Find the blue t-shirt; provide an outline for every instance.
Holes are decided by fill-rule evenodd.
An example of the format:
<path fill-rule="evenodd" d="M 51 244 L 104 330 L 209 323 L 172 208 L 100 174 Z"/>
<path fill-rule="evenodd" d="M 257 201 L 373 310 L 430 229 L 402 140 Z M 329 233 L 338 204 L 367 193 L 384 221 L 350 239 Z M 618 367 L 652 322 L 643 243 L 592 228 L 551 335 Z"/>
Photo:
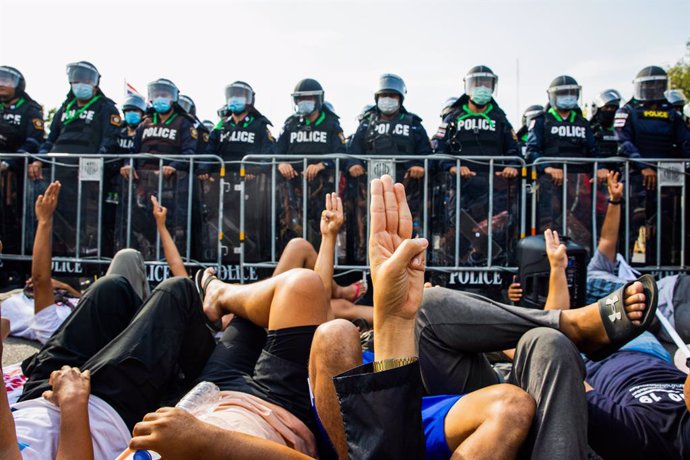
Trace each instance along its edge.
<path fill-rule="evenodd" d="M 589 416 L 589 443 L 598 454 L 605 458 L 656 458 L 673 459 L 690 458 L 690 423 L 683 392 L 686 375 L 670 364 L 654 356 L 636 351 L 619 351 L 604 361 L 587 363 L 587 382 L 595 389 L 587 393 Z"/>

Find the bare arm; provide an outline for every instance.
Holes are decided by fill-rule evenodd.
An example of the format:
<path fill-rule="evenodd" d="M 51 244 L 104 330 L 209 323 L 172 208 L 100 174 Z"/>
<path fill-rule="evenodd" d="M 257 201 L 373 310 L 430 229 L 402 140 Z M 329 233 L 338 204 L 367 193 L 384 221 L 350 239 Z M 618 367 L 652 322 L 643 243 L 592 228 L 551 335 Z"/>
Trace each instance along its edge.
<path fill-rule="evenodd" d="M 302 460 L 312 458 L 285 446 L 263 439 L 223 429 L 203 422 L 181 409 L 161 408 L 157 412 L 147 414 L 142 421 L 135 426 L 129 448 L 134 451 L 142 449 L 153 450 L 166 459 L 180 459 L 197 458 L 201 451 L 205 459 L 263 459 L 281 458 Z"/>
<path fill-rule="evenodd" d="M 616 261 L 616 251 L 621 215 L 621 207 L 620 203 L 623 192 L 623 184 L 618 181 L 619 177 L 619 173 L 609 172 L 607 176 L 610 201 L 607 208 L 605 219 L 602 226 L 601 235 L 598 245 L 598 250 L 612 262 Z"/>
<path fill-rule="evenodd" d="M 326 197 L 325 209 L 322 213 L 320 226 L 322 238 L 321 243 L 313 271 L 319 274 L 329 299 L 332 291 L 334 258 L 334 254 L 338 231 L 341 227 L 343 222 L 343 211 L 341 198 L 335 193 L 329 193 Z"/>
<path fill-rule="evenodd" d="M 4 383 L 0 387 L 0 425 L 3 429 L 0 429 L 0 459 L 17 460 L 22 459 L 17 441 L 16 430 L 13 417 L 10 408 L 6 389 Z M 0 341 L 0 359 L 2 356 L 2 350 L 3 348 L 2 341 Z"/>
<path fill-rule="evenodd" d="M 183 276 L 187 278 L 188 274 L 181 257 L 172 237 L 165 224 L 167 213 L 167 208 L 161 206 L 155 196 L 151 196 L 151 200 L 153 207 L 153 214 L 156 221 L 157 228 L 159 233 L 166 260 L 172 272 L 173 276 Z"/>
<path fill-rule="evenodd" d="M 544 233 L 546 245 L 546 250 L 550 265 L 549 289 L 544 310 L 562 310 L 570 308 L 570 298 L 565 270 L 567 267 L 567 257 L 565 245 L 561 244 L 557 232 L 547 229 Z"/>
<path fill-rule="evenodd" d="M 55 300 L 51 277 L 53 215 L 58 202 L 58 198 L 61 185 L 59 180 L 50 184 L 43 195 L 39 195 L 35 204 L 35 209 L 37 220 L 37 226 L 32 255 L 32 279 L 34 287 L 34 310 L 35 314 L 55 303 Z"/>
<path fill-rule="evenodd" d="M 81 372 L 78 368 L 64 366 L 59 370 L 51 373 L 49 382 L 52 386 L 52 390 L 44 392 L 43 397 L 57 405 L 60 409 L 60 425 L 56 460 L 90 460 L 94 458 L 92 441 L 89 422 L 88 405 L 90 390 L 90 371 Z"/>

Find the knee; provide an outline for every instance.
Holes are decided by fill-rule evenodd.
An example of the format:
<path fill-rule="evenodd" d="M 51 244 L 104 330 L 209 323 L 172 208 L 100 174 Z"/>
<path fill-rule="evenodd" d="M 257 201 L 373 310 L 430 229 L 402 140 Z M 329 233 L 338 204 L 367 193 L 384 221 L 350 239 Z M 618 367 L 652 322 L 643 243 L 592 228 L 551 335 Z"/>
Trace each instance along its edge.
<path fill-rule="evenodd" d="M 497 420 L 509 430 L 514 430 L 514 432 L 527 433 L 531 427 L 536 411 L 536 402 L 529 394 L 517 386 L 508 384 L 502 384 L 492 387 L 495 393 L 490 411 L 489 416 Z"/>
<path fill-rule="evenodd" d="M 176 276 L 165 280 L 157 286 L 156 290 L 162 290 L 182 292 L 186 295 L 198 297 L 195 284 L 190 278 L 182 276 Z"/>
<path fill-rule="evenodd" d="M 313 253 L 315 254 L 316 252 L 312 245 L 306 239 L 297 237 L 290 240 L 286 246 L 285 251 L 289 251 L 293 253 L 299 253 L 307 255 L 308 254 Z"/>
<path fill-rule="evenodd" d="M 541 327 L 533 329 L 524 334 L 519 341 L 516 348 L 515 369 L 522 369 L 527 365 L 532 368 L 538 367 L 544 371 L 548 369 L 569 368 L 580 369 L 584 377 L 584 366 L 578 350 L 572 341 L 559 331 L 554 329 Z"/>
<path fill-rule="evenodd" d="M 322 324 L 316 329 L 312 343 L 310 359 L 310 368 L 318 372 L 325 370 L 330 374 L 334 375 L 357 366 L 361 364 L 361 348 L 358 329 L 349 321 L 341 319 L 335 319 Z"/>
<path fill-rule="evenodd" d="M 285 272 L 282 287 L 290 292 L 293 296 L 304 299 L 312 299 L 319 302 L 319 304 L 324 303 L 326 296 L 324 285 L 319 275 L 312 270 L 300 268 L 296 268 Z"/>

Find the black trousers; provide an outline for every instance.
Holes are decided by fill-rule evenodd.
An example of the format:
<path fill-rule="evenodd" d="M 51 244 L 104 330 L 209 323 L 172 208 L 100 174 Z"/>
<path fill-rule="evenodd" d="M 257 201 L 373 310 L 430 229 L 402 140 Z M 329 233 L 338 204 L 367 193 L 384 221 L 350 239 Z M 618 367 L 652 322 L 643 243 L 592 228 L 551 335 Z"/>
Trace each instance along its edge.
<path fill-rule="evenodd" d="M 126 279 L 118 275 L 110 275 L 100 279 L 85 293 L 78 306 L 38 353 L 23 363 L 22 368 L 28 378 L 20 401 L 38 398 L 51 387 L 48 381 L 51 373 L 65 365 L 91 370 L 91 393 L 104 400 L 116 410 L 130 429 L 147 413 L 156 410 L 179 376 L 188 387 L 199 374 L 214 348 L 214 341 L 206 325 L 199 297 L 191 280 L 181 277 L 171 278 L 160 284 L 143 304 Z"/>

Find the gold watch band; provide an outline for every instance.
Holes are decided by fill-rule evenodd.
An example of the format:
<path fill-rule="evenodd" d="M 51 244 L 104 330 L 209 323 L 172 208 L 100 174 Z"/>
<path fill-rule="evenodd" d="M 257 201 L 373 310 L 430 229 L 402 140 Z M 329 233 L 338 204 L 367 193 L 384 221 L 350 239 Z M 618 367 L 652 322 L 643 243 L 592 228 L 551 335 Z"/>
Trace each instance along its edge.
<path fill-rule="evenodd" d="M 419 359 L 416 357 L 408 357 L 404 358 L 395 358 L 378 361 L 373 361 L 373 368 L 374 372 L 380 372 L 393 369 L 411 364 L 417 361 Z"/>

